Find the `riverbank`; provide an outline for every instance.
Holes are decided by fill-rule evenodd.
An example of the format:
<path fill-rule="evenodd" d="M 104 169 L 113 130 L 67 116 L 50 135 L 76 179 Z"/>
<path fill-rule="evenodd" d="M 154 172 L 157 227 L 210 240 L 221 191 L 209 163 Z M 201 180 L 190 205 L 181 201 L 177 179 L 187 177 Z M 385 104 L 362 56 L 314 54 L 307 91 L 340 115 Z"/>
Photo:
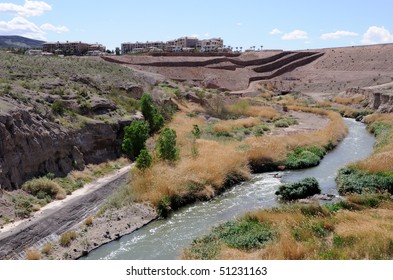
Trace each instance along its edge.
<path fill-rule="evenodd" d="M 194 240 L 192 244 L 184 251 L 183 258 L 190 259 L 367 259 L 371 260 L 380 259 L 392 260 L 393 254 L 392 248 L 393 236 L 390 229 L 393 211 L 392 181 L 393 183 L 391 160 L 393 149 L 392 140 L 393 114 L 376 114 L 365 117 L 365 122 L 369 131 L 375 135 L 376 141 L 373 151 L 369 156 L 353 163 L 339 170 L 336 180 L 339 193 L 345 196 L 343 201 L 321 205 L 317 204 L 305 206 L 299 203 L 270 210 L 261 210 L 255 211 L 242 218 L 214 228 L 209 234 Z M 241 237 L 237 236 L 226 237 L 224 233 L 230 231 L 234 227 L 238 228 L 251 223 L 255 228 L 264 226 L 268 229 L 264 236 L 255 236 L 255 232 L 243 238 L 244 244 L 234 244 L 229 241 Z M 259 242 L 250 242 L 259 238 Z M 241 235 L 241 230 L 235 232 Z"/>
<path fill-rule="evenodd" d="M 41 249 L 51 247 L 50 254 L 42 254 L 42 257 L 51 259 L 76 258 L 97 247 L 111 240 L 118 238 L 114 229 L 123 235 L 138 228 L 156 218 L 155 210 L 145 204 L 134 204 L 129 206 L 127 213 L 122 210 L 109 212 L 105 215 L 92 221 L 88 228 L 79 227 L 89 217 L 95 215 L 101 205 L 119 186 L 124 186 L 128 181 L 131 164 L 93 182 L 76 191 L 65 199 L 48 204 L 28 219 L 19 221 L 17 223 L 5 225 L 0 232 L 0 259 L 25 259 L 28 251 L 41 256 Z M 66 232 L 74 232 L 78 234 L 71 246 L 62 247 L 57 246 L 60 238 Z M 90 239 L 89 244 L 83 241 L 82 237 Z M 89 232 L 85 237 L 85 232 Z"/>
<path fill-rule="evenodd" d="M 199 201 L 182 207 L 170 214 L 168 218 L 156 220 L 149 224 L 115 242 L 107 244 L 93 251 L 83 258 L 88 260 L 101 259 L 116 259 L 120 260 L 133 259 L 177 259 L 181 254 L 182 249 L 188 246 L 192 240 L 208 233 L 212 226 L 238 217 L 245 213 L 259 209 L 276 207 L 278 202 L 274 193 L 282 182 L 291 182 L 299 177 L 313 176 L 317 175 L 323 194 L 336 194 L 331 190 L 335 190 L 334 175 L 340 167 L 345 166 L 347 163 L 367 157 L 371 153 L 374 139 L 365 129 L 364 124 L 346 118 L 345 122 L 349 128 L 348 136 L 334 149 L 328 153 L 317 167 L 300 170 L 291 170 L 269 173 L 253 174 L 251 180 L 237 184 L 220 195 L 206 202 Z M 350 153 L 347 151 L 359 151 Z"/>

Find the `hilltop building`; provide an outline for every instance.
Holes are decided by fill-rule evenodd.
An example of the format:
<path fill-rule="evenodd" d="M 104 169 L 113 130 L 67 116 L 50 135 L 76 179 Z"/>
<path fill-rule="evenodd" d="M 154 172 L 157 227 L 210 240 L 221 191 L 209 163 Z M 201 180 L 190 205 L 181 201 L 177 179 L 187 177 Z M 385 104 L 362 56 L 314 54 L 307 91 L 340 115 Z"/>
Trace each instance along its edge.
<path fill-rule="evenodd" d="M 223 39 L 219 38 L 214 38 L 210 39 L 202 40 L 192 37 L 183 37 L 165 42 L 160 41 L 152 42 L 130 42 L 121 44 L 121 50 L 122 54 L 133 53 L 158 52 L 193 52 L 191 51 L 208 52 L 223 51 Z"/>
<path fill-rule="evenodd" d="M 51 42 L 53 43 L 48 42 L 43 44 L 43 52 L 54 53 L 52 54 L 73 55 L 84 55 L 88 54 L 91 55 L 97 55 L 105 52 L 106 48 L 102 45 L 97 43 L 98 44 L 90 44 L 82 42 L 70 42 L 66 41 L 68 42 Z"/>

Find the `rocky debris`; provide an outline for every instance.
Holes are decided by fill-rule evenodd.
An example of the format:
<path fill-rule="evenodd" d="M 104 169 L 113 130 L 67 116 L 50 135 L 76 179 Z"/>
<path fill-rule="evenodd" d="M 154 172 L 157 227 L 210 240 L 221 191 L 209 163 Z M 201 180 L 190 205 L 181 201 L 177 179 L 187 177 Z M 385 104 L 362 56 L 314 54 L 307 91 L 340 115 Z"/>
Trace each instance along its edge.
<path fill-rule="evenodd" d="M 142 97 L 144 90 L 140 85 L 138 85 L 131 83 L 127 83 L 127 84 L 119 86 L 119 89 L 126 91 L 131 97 L 135 99 L 139 99 Z"/>
<path fill-rule="evenodd" d="M 204 99 L 199 97 L 193 93 L 186 93 L 182 95 L 190 101 L 201 105 L 202 106 L 203 106 L 207 103 Z"/>
<path fill-rule="evenodd" d="M 141 204 L 133 204 L 121 209 L 109 209 L 104 215 L 93 219 L 93 225 L 87 226 L 81 222 L 76 230 L 77 234 L 77 238 L 71 243 L 69 247 L 61 247 L 55 240 L 53 243 L 53 248 L 51 253 L 43 258 L 54 259 L 76 259 L 88 255 L 88 253 L 100 246 L 115 240 L 119 239 L 123 236 L 130 233 L 147 224 L 157 218 L 157 213 L 152 207 L 146 204 Z"/>
<path fill-rule="evenodd" d="M 44 89 L 50 90 L 53 89 L 64 86 L 65 85 L 64 82 L 59 79 L 56 79 L 45 83 L 42 85 Z"/>
<path fill-rule="evenodd" d="M 115 103 L 114 102 L 107 99 L 102 98 L 98 97 L 95 97 L 91 99 L 90 103 L 90 107 L 91 111 L 98 115 L 103 114 L 105 114 L 109 112 L 117 109 L 117 107 Z"/>

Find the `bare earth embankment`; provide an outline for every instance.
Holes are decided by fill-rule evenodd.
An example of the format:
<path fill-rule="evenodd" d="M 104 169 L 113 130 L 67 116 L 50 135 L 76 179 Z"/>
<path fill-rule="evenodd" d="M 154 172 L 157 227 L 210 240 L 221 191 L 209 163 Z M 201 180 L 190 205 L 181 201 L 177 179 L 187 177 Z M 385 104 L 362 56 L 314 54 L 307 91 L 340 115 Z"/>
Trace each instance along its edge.
<path fill-rule="evenodd" d="M 23 220 L 13 224 L 6 225 L 0 232 L 0 259 L 19 258 L 25 259 L 25 251 L 32 247 L 39 247 L 48 243 L 52 245 L 50 257 L 54 259 L 74 259 L 103 244 L 113 240 L 140 227 L 149 222 L 157 217 L 154 209 L 145 204 L 132 204 L 121 210 L 112 212 L 98 218 L 94 218 L 92 224 L 87 227 L 87 230 L 81 231 L 77 228 L 86 218 L 95 215 L 99 209 L 98 207 L 111 195 L 114 190 L 128 182 L 129 172 L 131 167 L 127 166 L 96 181 L 86 185 L 83 189 L 79 189 L 62 201 L 56 201 L 44 207 L 27 220 Z M 79 230 L 77 239 L 86 240 L 86 242 L 73 242 L 71 247 L 61 247 L 58 243 L 57 239 L 65 232 Z"/>

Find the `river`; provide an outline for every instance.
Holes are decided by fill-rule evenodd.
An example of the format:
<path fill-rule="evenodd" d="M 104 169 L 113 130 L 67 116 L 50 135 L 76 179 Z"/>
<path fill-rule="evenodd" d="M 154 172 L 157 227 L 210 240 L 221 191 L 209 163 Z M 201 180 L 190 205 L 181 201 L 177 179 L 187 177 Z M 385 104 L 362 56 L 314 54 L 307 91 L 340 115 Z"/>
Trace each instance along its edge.
<path fill-rule="evenodd" d="M 157 220 L 132 233 L 98 248 L 82 259 L 129 260 L 145 259 L 150 260 L 169 260 L 179 258 L 182 250 L 194 239 L 209 232 L 212 227 L 225 221 L 234 219 L 256 209 L 273 207 L 278 205 L 275 194 L 277 187 L 283 182 L 292 182 L 308 176 L 313 176 L 317 178 L 323 193 L 338 195 L 334 179 L 335 179 L 338 169 L 350 163 L 367 157 L 372 151 L 375 139 L 366 129 L 364 124 L 351 119 L 344 119 L 350 131 L 347 136 L 335 149 L 325 156 L 320 165 L 312 168 L 294 171 L 288 171 L 280 172 L 281 179 L 275 178 L 274 173 L 265 173 L 253 175 L 252 180 L 236 185 L 228 191 L 212 200 L 205 202 L 199 202 L 180 209 L 164 220 Z"/>

